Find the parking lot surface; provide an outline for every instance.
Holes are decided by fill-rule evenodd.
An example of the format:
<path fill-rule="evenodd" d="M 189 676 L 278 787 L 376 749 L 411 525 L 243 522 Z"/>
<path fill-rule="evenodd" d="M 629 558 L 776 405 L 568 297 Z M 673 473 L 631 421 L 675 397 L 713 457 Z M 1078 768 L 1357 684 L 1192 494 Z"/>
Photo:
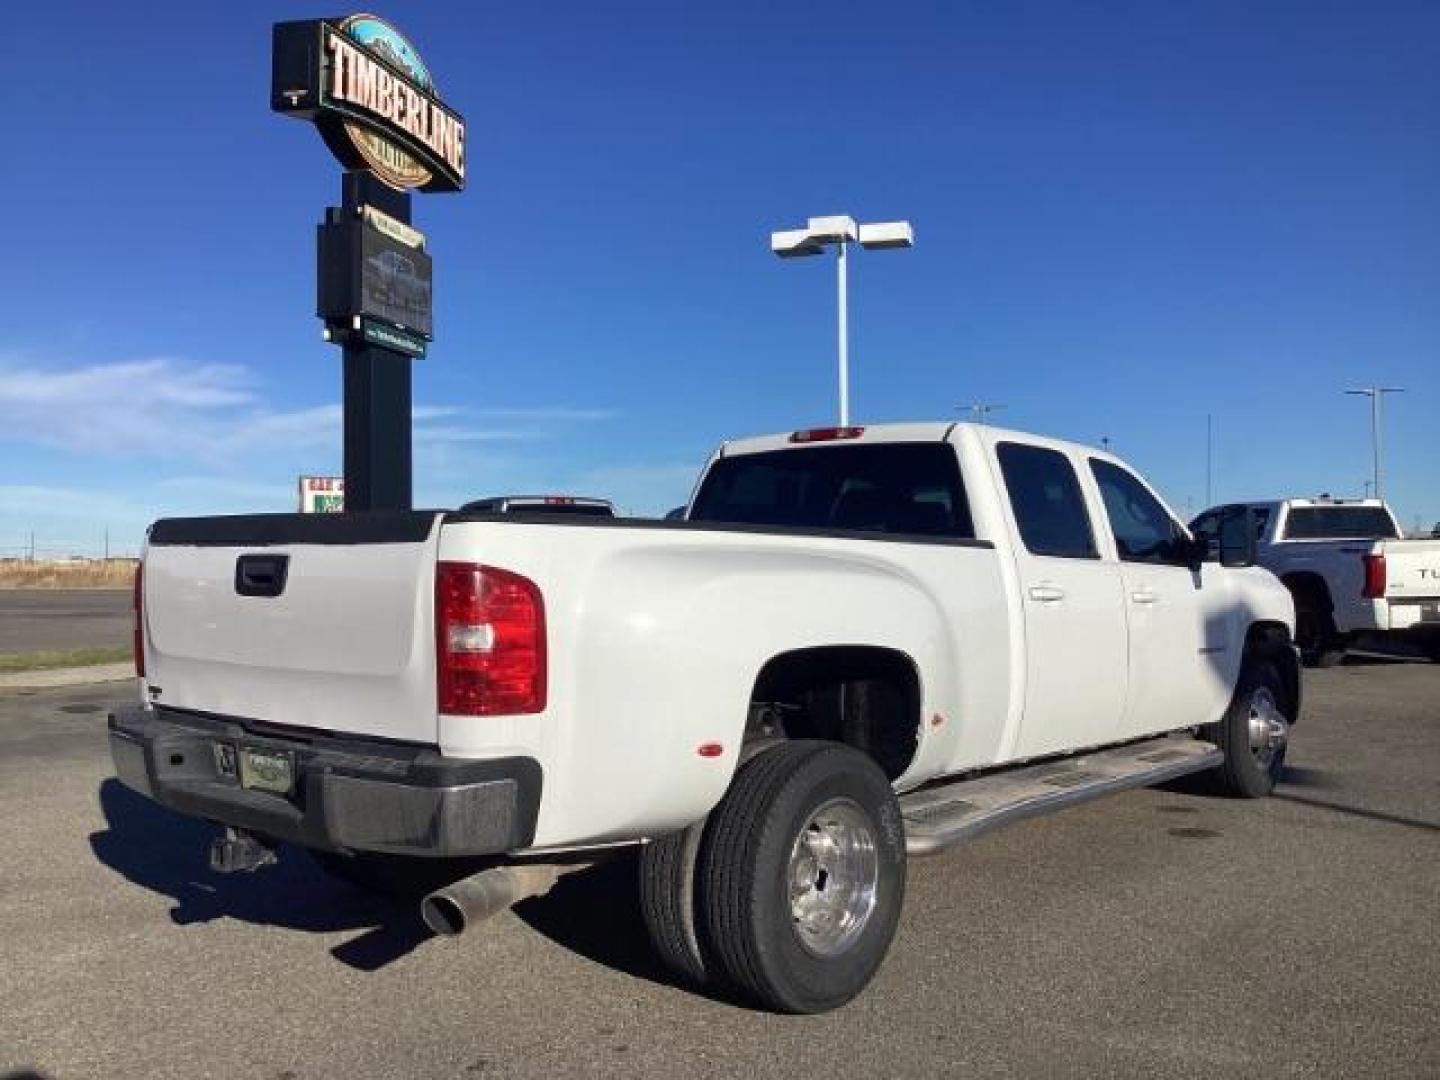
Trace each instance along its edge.
<path fill-rule="evenodd" d="M 12 653 L 124 646 L 130 639 L 132 620 L 130 591 L 110 589 L 0 589 L 0 653 Z"/>
<path fill-rule="evenodd" d="M 0 852 L 0 1068 L 53 1077 L 609 1076 L 1436 1077 L 1440 1068 L 1440 664 L 1358 662 L 1308 675 L 1306 708 L 1277 798 L 1252 803 L 1199 794 L 1191 784 L 1132 792 L 994 833 L 913 867 L 901 933 L 875 984 L 851 1006 L 825 1017 L 763 1015 L 672 986 L 648 952 L 629 865 L 621 861 L 572 879 L 458 940 L 429 939 L 413 910 L 370 898 L 326 878 L 298 851 L 286 850 L 279 866 L 250 876 L 218 877 L 205 868 L 211 826 L 172 815 L 109 780 L 104 711 L 135 692 L 127 685 L 0 694 Z"/>

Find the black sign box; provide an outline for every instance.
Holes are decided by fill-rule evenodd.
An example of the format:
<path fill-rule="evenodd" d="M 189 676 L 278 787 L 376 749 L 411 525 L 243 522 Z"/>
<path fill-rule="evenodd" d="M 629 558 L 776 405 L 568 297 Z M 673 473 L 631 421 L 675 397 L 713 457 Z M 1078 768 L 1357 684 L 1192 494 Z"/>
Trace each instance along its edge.
<path fill-rule="evenodd" d="M 355 318 L 381 322 L 416 334 L 427 340 L 433 339 L 433 303 L 432 260 L 422 249 L 404 244 L 359 218 L 332 219 L 319 226 L 317 315 L 328 323 L 352 324 Z"/>

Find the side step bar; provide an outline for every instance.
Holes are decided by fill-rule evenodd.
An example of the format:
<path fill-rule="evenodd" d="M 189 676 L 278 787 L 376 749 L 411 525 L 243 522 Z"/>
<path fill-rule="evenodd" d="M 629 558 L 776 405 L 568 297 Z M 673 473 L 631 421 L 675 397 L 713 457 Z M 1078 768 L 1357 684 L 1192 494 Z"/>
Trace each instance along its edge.
<path fill-rule="evenodd" d="M 1214 744 L 1179 733 L 1067 758 L 1052 760 L 1010 770 L 928 786 L 898 797 L 907 834 L 907 852 L 914 856 L 932 854 L 997 827 L 1132 788 L 1146 786 L 1214 767 L 1223 762 L 1223 754 Z"/>

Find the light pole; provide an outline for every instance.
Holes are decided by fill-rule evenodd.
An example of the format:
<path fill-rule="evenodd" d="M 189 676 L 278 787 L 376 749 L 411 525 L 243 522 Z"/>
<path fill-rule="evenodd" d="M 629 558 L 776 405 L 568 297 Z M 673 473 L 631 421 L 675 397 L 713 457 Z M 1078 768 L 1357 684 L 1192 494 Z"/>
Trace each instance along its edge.
<path fill-rule="evenodd" d="M 1372 386 L 1370 387 L 1348 389 L 1344 391 L 1347 395 L 1365 396 L 1370 399 L 1371 406 L 1372 449 L 1374 494 L 1376 499 L 1383 498 L 1382 492 L 1381 443 L 1381 418 L 1383 403 L 1383 396 L 1388 393 L 1404 392 L 1404 388 Z"/>
<path fill-rule="evenodd" d="M 983 425 L 987 423 L 987 418 L 990 413 L 1004 410 L 1008 406 L 1001 404 L 982 402 L 974 402 L 962 407 L 970 412 L 970 418 L 972 423 Z"/>
<path fill-rule="evenodd" d="M 818 255 L 831 245 L 837 249 L 837 314 L 839 405 L 839 425 L 849 426 L 847 253 L 849 245 L 857 242 L 866 249 L 905 248 L 913 246 L 914 238 L 913 227 L 906 221 L 858 224 L 850 216 L 810 217 L 804 229 L 771 232 L 771 249 L 778 257 L 789 258 Z"/>

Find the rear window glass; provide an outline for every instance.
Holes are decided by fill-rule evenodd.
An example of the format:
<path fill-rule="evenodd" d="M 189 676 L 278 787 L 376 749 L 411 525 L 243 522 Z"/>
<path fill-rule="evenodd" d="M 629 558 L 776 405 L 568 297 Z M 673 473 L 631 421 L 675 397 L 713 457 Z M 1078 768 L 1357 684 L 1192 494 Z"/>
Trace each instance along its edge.
<path fill-rule="evenodd" d="M 939 443 L 894 443 L 888 444 L 804 447 L 719 458 L 711 467 L 688 516 L 691 521 L 800 527 L 906 535 L 928 535 L 974 538 L 974 528 L 952 446 Z"/>
<path fill-rule="evenodd" d="M 1317 507 L 1291 507 L 1285 522 L 1286 537 L 1290 539 L 1393 539 L 1397 536 L 1393 520 L 1383 507 L 1348 506 L 1321 506 Z"/>
<path fill-rule="evenodd" d="M 607 506 L 591 504 L 540 503 L 512 503 L 508 509 L 513 513 L 573 516 L 615 517 L 613 509 Z"/>
<path fill-rule="evenodd" d="M 463 504 L 461 512 L 488 513 L 541 514 L 571 516 L 615 517 L 613 507 L 602 504 L 584 503 L 549 503 L 541 501 L 486 499 Z"/>

